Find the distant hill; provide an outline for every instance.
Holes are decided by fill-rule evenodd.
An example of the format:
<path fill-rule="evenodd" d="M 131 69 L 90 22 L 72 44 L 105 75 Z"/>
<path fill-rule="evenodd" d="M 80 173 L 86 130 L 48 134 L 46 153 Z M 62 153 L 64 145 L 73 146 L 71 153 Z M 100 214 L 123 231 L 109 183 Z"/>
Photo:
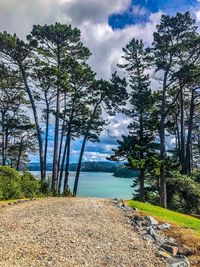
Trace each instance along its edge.
<path fill-rule="evenodd" d="M 117 166 L 119 167 L 115 168 L 113 175 L 116 177 L 131 178 L 136 177 L 138 176 L 138 172 L 137 170 L 133 170 L 128 168 L 124 166 Z"/>
<path fill-rule="evenodd" d="M 117 167 L 123 165 L 123 163 L 107 162 L 84 162 L 83 161 L 81 170 L 85 172 L 114 172 Z M 40 169 L 40 165 L 37 163 L 28 163 L 27 166 L 30 171 L 39 171 Z M 77 163 L 71 163 L 69 168 L 71 172 L 72 171 L 76 171 L 77 167 Z M 53 164 L 51 163 L 47 163 L 47 171 L 52 171 L 53 167 Z"/>
<path fill-rule="evenodd" d="M 106 162 L 83 162 L 82 165 L 81 171 L 84 172 L 106 172 L 113 173 L 113 175 L 117 177 L 132 178 L 136 176 L 137 176 L 137 172 L 133 170 L 128 169 L 124 167 L 124 163 L 108 162 L 110 161 Z M 40 171 L 40 165 L 37 163 L 28 163 L 27 166 L 30 171 Z M 72 171 L 76 171 L 77 167 L 77 163 L 71 163 L 69 168 L 71 172 Z M 52 171 L 53 167 L 54 166 L 50 163 L 48 163 L 47 166 L 47 171 Z"/>

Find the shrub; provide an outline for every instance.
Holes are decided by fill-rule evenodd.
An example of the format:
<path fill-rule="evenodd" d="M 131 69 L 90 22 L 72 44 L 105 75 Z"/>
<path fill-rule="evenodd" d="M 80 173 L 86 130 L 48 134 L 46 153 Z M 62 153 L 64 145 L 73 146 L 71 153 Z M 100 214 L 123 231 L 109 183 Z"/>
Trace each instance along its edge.
<path fill-rule="evenodd" d="M 31 173 L 25 172 L 24 174 L 20 175 L 20 173 L 14 169 L 10 167 L 6 166 L 0 166 L 0 200 L 17 199 L 27 197 L 25 198 L 30 198 L 38 196 L 42 195 L 41 194 L 41 188 L 42 190 L 41 182 L 34 177 Z"/>
<path fill-rule="evenodd" d="M 39 195 L 40 193 L 40 183 L 31 173 L 25 172 L 21 177 L 21 189 L 25 197 L 28 198 L 35 197 Z"/>
<path fill-rule="evenodd" d="M 23 198 L 24 196 L 21 189 L 21 183 L 20 185 L 21 178 L 18 171 L 15 170 L 10 167 L 6 166 L 0 166 L 0 199 L 8 199 Z"/>
<path fill-rule="evenodd" d="M 51 179 L 49 176 L 48 178 L 44 180 L 40 180 L 40 189 L 41 193 L 47 196 L 51 195 Z"/>
<path fill-rule="evenodd" d="M 186 213 L 199 213 L 200 211 L 200 184 L 191 177 L 186 175 L 182 175 L 178 172 L 173 172 L 171 177 L 167 179 L 169 180 L 167 182 L 168 204 L 169 208 L 178 211 Z"/>

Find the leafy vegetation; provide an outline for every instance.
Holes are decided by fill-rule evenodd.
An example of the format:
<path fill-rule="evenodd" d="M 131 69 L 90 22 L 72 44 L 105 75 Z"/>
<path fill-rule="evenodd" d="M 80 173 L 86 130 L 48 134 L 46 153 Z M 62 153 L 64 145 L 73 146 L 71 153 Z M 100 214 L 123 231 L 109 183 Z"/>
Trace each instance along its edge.
<path fill-rule="evenodd" d="M 40 196 L 44 193 L 43 189 L 45 188 L 41 186 L 41 185 L 40 181 L 36 180 L 33 175 L 29 174 L 31 173 L 26 172 L 22 175 L 17 171 L 8 166 L 0 166 L 0 200 L 18 199 L 23 198 L 30 198 L 38 196 Z"/>

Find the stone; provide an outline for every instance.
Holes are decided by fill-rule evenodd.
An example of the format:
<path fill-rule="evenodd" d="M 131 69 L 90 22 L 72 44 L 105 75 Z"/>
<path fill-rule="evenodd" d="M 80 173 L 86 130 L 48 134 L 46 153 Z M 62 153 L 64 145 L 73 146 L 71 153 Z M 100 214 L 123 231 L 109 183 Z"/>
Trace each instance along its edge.
<path fill-rule="evenodd" d="M 168 258 L 166 259 L 167 267 L 190 267 L 190 264 L 188 260 L 185 256 L 179 256 L 175 258 Z"/>
<path fill-rule="evenodd" d="M 139 230 L 138 233 L 143 236 L 143 235 L 147 234 L 147 231 L 145 230 Z"/>
<path fill-rule="evenodd" d="M 138 215 L 134 215 L 132 219 L 134 221 L 144 221 L 144 218 L 143 217 Z"/>
<path fill-rule="evenodd" d="M 148 234 L 149 234 L 154 238 L 157 234 L 157 233 L 154 229 L 153 227 L 149 227 L 148 232 L 147 230 Z"/>
<path fill-rule="evenodd" d="M 136 221 L 136 225 L 140 228 L 143 228 L 142 221 Z"/>
<path fill-rule="evenodd" d="M 165 230 L 170 228 L 171 226 L 171 224 L 165 223 L 164 224 L 158 225 L 157 226 L 158 229 L 161 230 Z"/>
<path fill-rule="evenodd" d="M 164 251 L 159 251 L 155 254 L 157 254 L 157 256 L 162 257 L 166 259 L 167 258 L 172 258 L 172 256 L 168 253 Z"/>
<path fill-rule="evenodd" d="M 193 254 L 193 249 L 185 245 L 181 244 L 179 244 L 178 247 L 178 253 L 185 256 L 189 256 Z"/>
<path fill-rule="evenodd" d="M 146 240 L 148 240 L 146 241 L 154 242 L 154 239 L 150 236 L 152 235 L 146 234 L 141 237 Z"/>
<path fill-rule="evenodd" d="M 164 241 L 163 243 L 174 246 L 177 246 L 178 245 L 174 238 L 166 237 L 165 236 Z"/>
<path fill-rule="evenodd" d="M 146 216 L 143 218 L 147 221 L 146 224 L 147 226 L 158 225 L 159 224 L 158 221 L 151 216 Z"/>
<path fill-rule="evenodd" d="M 162 244 L 161 247 L 163 249 L 174 256 L 176 256 L 178 252 L 178 247 L 174 246 L 166 245 L 167 244 Z"/>
<path fill-rule="evenodd" d="M 16 202 L 21 203 L 25 202 L 25 200 L 21 199 L 20 199 Z"/>
<path fill-rule="evenodd" d="M 148 228 L 147 233 L 155 240 L 159 247 L 163 242 L 163 237 L 157 233 L 157 232 L 152 226 Z"/>
<path fill-rule="evenodd" d="M 127 206 L 122 206 L 121 209 L 123 209 L 125 211 L 132 211 L 132 208 Z"/>

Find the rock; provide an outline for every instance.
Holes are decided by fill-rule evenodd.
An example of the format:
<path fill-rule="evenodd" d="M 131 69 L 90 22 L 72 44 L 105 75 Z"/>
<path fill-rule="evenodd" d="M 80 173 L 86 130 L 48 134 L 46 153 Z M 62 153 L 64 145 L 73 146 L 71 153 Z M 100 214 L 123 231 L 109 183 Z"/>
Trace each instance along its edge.
<path fill-rule="evenodd" d="M 158 225 L 159 224 L 158 221 L 153 218 L 154 217 L 149 216 L 145 216 L 144 219 L 148 222 L 146 224 L 147 226 Z"/>
<path fill-rule="evenodd" d="M 154 239 L 150 236 L 152 235 L 146 234 L 142 236 L 143 238 L 144 239 L 151 242 L 154 242 Z"/>
<path fill-rule="evenodd" d="M 190 264 L 188 260 L 185 256 L 179 256 L 175 258 L 167 258 L 166 260 L 167 264 L 167 267 L 190 267 Z"/>
<path fill-rule="evenodd" d="M 185 256 L 189 256 L 193 254 L 193 249 L 185 245 L 181 244 L 179 244 L 178 247 L 178 253 Z"/>
<path fill-rule="evenodd" d="M 16 202 L 21 203 L 25 202 L 25 200 L 21 199 L 20 199 Z"/>
<path fill-rule="evenodd" d="M 167 244 L 162 244 L 161 247 L 163 249 L 174 256 L 176 256 L 178 252 L 178 247 L 174 246 L 166 245 Z"/>
<path fill-rule="evenodd" d="M 177 246 L 178 245 L 174 238 L 166 237 L 165 236 L 163 244 L 164 243 L 168 245 L 175 246 Z"/>
<path fill-rule="evenodd" d="M 147 230 L 147 231 L 150 236 L 155 240 L 158 246 L 160 246 L 163 242 L 164 240 L 162 236 L 158 234 L 152 226 Z"/>
<path fill-rule="evenodd" d="M 145 230 L 139 230 L 138 233 L 143 236 L 143 235 L 147 234 L 147 231 Z"/>
<path fill-rule="evenodd" d="M 136 225 L 140 228 L 142 228 L 142 226 L 143 226 L 141 221 L 136 221 Z"/>
<path fill-rule="evenodd" d="M 153 227 L 149 227 L 148 232 L 147 230 L 148 234 L 149 234 L 154 238 L 157 234 L 157 233 L 154 229 Z"/>
<path fill-rule="evenodd" d="M 119 203 L 117 204 L 119 208 L 121 208 L 125 207 L 125 204 L 124 203 L 120 201 L 121 202 L 117 202 Z"/>
<path fill-rule="evenodd" d="M 114 204 L 118 204 L 119 202 L 120 201 L 116 198 L 114 198 L 113 201 Z"/>
<path fill-rule="evenodd" d="M 156 227 L 160 230 L 165 230 L 170 228 L 171 226 L 171 224 L 165 223 L 160 225 L 159 225 Z"/>
<path fill-rule="evenodd" d="M 132 219 L 134 221 L 144 221 L 144 218 L 143 217 L 138 215 L 134 215 Z"/>
<path fill-rule="evenodd" d="M 157 254 L 157 256 L 162 257 L 166 259 L 167 258 L 172 258 L 172 256 L 166 252 L 164 251 L 159 251 L 155 254 Z"/>
<path fill-rule="evenodd" d="M 127 206 L 122 206 L 121 209 L 123 209 L 125 211 L 132 211 L 132 208 Z"/>

